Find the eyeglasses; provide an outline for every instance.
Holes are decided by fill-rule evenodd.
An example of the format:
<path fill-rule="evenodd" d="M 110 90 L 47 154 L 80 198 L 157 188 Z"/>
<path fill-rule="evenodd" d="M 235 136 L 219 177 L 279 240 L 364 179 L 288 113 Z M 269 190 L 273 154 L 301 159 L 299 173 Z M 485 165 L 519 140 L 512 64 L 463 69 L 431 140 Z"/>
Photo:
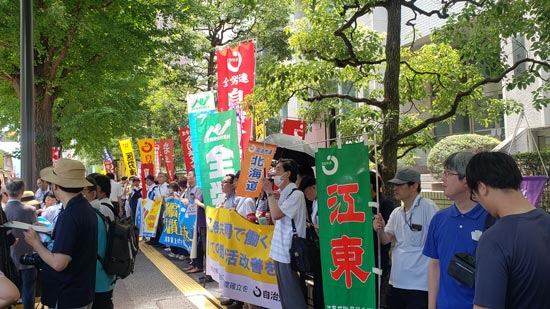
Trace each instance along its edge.
<path fill-rule="evenodd" d="M 450 175 L 458 176 L 461 174 L 457 173 L 454 173 L 450 171 L 446 170 L 444 172 L 443 170 L 442 176 L 447 177 L 451 176 Z"/>

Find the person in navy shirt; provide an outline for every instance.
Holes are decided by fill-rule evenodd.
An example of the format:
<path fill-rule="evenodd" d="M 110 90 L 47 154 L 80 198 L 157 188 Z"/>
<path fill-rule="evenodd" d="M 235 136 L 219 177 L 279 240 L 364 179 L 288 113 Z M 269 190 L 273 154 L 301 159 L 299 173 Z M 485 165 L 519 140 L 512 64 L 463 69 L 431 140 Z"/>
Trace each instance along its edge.
<path fill-rule="evenodd" d="M 426 243 L 423 250 L 423 254 L 430 258 L 428 269 L 428 283 L 429 309 L 459 309 L 466 308 L 471 309 L 473 306 L 474 288 L 470 288 L 460 283 L 452 277 L 447 272 L 451 258 L 457 253 L 467 253 L 474 257 L 479 237 L 484 230 L 487 213 L 479 204 L 469 199 L 472 191 L 468 188 L 465 174 L 466 166 L 474 154 L 469 152 L 458 152 L 450 155 L 444 162 L 444 171 L 441 179 L 443 183 L 444 194 L 449 198 L 454 201 L 453 205 L 436 213 L 430 224 Z"/>
<path fill-rule="evenodd" d="M 550 215 L 543 210 L 535 208 L 525 197 L 520 187 L 522 176 L 517 164 L 511 156 L 501 152 L 481 152 L 472 157 L 466 169 L 467 182 L 472 191 L 472 199 L 476 200 L 494 217 L 500 218 L 480 238 L 476 254 L 476 267 L 474 308 L 511 308 L 515 309 L 550 308 L 550 286 L 547 281 L 550 276 L 550 265 L 547 259 L 550 254 Z"/>
<path fill-rule="evenodd" d="M 24 232 L 26 242 L 30 244 L 44 262 L 42 274 L 42 304 L 52 308 L 90 308 L 94 299 L 95 287 L 95 274 L 98 239 L 97 234 L 98 224 L 95 212 L 90 204 L 81 193 L 84 187 L 92 186 L 85 178 L 85 167 L 80 161 L 65 159 L 60 159 L 55 166 L 46 168 L 41 171 L 41 178 L 51 183 L 51 189 L 63 206 L 52 235 L 53 243 L 52 251 L 48 250 L 41 242 L 40 238 L 32 228 Z"/>

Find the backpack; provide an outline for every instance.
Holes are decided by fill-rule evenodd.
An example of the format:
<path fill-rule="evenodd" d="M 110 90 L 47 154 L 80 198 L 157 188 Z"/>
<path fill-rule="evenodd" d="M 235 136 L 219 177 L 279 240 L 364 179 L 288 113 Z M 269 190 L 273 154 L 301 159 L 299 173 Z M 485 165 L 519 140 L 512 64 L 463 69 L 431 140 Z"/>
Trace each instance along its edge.
<path fill-rule="evenodd" d="M 95 209 L 96 213 L 103 219 L 107 228 L 107 243 L 105 256 L 102 259 L 98 254 L 97 258 L 101 263 L 106 273 L 111 275 L 115 275 L 117 279 L 124 279 L 133 272 L 135 263 L 136 256 L 139 250 L 139 231 L 131 220 L 112 221 L 107 217 L 100 213 L 99 210 Z"/>

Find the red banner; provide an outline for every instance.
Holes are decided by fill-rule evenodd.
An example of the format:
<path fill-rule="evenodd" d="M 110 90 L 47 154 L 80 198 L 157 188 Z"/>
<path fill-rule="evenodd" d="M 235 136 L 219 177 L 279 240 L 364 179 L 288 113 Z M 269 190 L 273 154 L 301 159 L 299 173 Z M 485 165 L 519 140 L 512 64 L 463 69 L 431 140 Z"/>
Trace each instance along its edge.
<path fill-rule="evenodd" d="M 284 121 L 283 128 L 283 134 L 302 137 L 302 141 L 303 140 L 305 139 L 306 127 L 306 122 L 301 120 L 296 120 L 288 119 Z"/>
<path fill-rule="evenodd" d="M 218 111 L 222 112 L 231 109 L 239 110 L 241 103 L 247 95 L 253 92 L 255 73 L 254 42 L 248 42 L 239 45 L 234 48 L 228 48 L 217 51 L 218 75 Z"/>
<path fill-rule="evenodd" d="M 175 174 L 173 156 L 173 140 L 170 138 L 166 139 L 164 139 L 160 141 L 162 155 L 168 175 L 168 177 L 170 181 L 174 181 L 175 179 Z"/>
<path fill-rule="evenodd" d="M 180 140 L 182 147 L 185 165 L 186 166 L 186 170 L 188 173 L 190 169 L 194 167 L 194 159 L 192 149 L 191 138 L 190 134 L 190 130 L 189 126 L 184 128 L 180 128 L 179 131 Z"/>
<path fill-rule="evenodd" d="M 161 141 L 157 141 L 154 146 L 155 148 L 154 171 L 153 169 L 151 176 L 152 175 L 156 176 L 157 172 L 161 172 L 161 162 L 162 158 L 161 147 Z"/>

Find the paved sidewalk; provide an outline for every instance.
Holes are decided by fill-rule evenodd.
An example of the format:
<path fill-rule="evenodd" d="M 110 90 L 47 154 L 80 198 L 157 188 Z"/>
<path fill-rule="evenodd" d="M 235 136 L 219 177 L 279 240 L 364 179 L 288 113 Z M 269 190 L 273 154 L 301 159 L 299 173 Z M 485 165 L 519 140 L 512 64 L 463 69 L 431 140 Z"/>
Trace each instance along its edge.
<path fill-rule="evenodd" d="M 138 308 L 142 309 L 165 308 L 223 308 L 217 299 L 221 293 L 217 282 L 208 282 L 203 288 L 203 284 L 198 282 L 203 273 L 187 274 L 181 270 L 188 266 L 188 261 L 182 261 L 168 257 L 168 251 L 164 251 L 163 248 L 156 248 L 141 242 L 134 273 L 124 280 L 119 280 L 115 286 L 114 295 L 115 308 Z"/>

